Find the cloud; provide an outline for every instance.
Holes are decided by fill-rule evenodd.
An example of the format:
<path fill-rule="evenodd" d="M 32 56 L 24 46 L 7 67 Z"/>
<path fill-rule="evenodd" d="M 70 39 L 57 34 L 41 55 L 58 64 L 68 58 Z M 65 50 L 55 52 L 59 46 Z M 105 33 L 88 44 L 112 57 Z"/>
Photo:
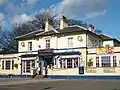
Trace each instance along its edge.
<path fill-rule="evenodd" d="M 102 11 L 103 12 L 105 13 L 105 0 L 62 0 L 62 1 L 55 5 L 53 11 L 59 15 L 64 15 L 70 18 L 88 18 L 100 15 Z"/>
<path fill-rule="evenodd" d="M 0 22 L 1 24 L 4 20 L 4 14 L 2 13 L 0 13 Z"/>
<path fill-rule="evenodd" d="M 21 14 L 22 12 L 29 11 L 30 12 L 31 11 L 32 13 L 32 9 L 38 1 L 41 1 L 39 0 L 14 0 L 8 1 L 10 0 L 5 0 L 3 7 L 4 5 L 4 11 L 8 13 L 7 14 L 11 15 L 12 16 L 16 15 L 17 14 Z"/>
<path fill-rule="evenodd" d="M 0 0 L 0 4 L 3 4 L 4 2 L 4 0 Z"/>
<path fill-rule="evenodd" d="M 27 0 L 27 4 L 35 4 L 40 0 Z"/>
<path fill-rule="evenodd" d="M 14 16 L 13 21 L 13 23 L 22 23 L 28 21 L 30 21 L 34 19 L 33 16 L 34 15 L 21 14 L 22 15 L 18 15 Z"/>
<path fill-rule="evenodd" d="M 105 11 L 91 13 L 90 14 L 86 14 L 86 17 L 83 19 L 89 19 L 96 16 L 102 15 L 106 13 L 106 10 L 103 10 Z"/>

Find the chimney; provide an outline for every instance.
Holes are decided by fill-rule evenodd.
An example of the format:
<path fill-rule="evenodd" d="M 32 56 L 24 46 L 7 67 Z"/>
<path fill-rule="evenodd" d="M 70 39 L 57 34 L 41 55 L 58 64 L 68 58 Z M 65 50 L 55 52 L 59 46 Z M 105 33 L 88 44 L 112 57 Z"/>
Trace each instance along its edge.
<path fill-rule="evenodd" d="M 95 32 L 94 27 L 91 23 L 88 27 L 88 30 L 92 32 Z"/>
<path fill-rule="evenodd" d="M 63 15 L 60 19 L 60 29 L 65 29 L 63 28 L 68 27 L 68 25 L 67 18 L 64 16 Z"/>
<path fill-rule="evenodd" d="M 51 20 L 47 19 L 45 22 L 45 32 L 50 30 L 54 27 L 52 27 L 52 23 Z"/>

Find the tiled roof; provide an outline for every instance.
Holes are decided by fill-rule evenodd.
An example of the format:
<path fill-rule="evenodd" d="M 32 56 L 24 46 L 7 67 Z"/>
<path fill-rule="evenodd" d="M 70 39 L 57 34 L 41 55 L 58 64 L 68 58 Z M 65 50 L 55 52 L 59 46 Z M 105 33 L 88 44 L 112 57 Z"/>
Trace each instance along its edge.
<path fill-rule="evenodd" d="M 100 34 L 99 36 L 104 40 L 108 39 L 112 39 L 112 37 L 104 34 Z"/>
<path fill-rule="evenodd" d="M 46 36 L 59 34 L 72 33 L 74 32 L 79 33 L 88 33 L 96 36 L 99 37 L 99 35 L 97 35 L 97 34 L 92 32 L 85 28 L 80 26 L 69 26 L 69 27 L 62 29 L 64 30 L 57 29 L 53 29 L 49 31 L 46 31 L 46 32 L 42 30 L 32 32 L 18 37 L 15 39 L 25 39 L 39 36 Z"/>
<path fill-rule="evenodd" d="M 38 30 L 36 31 L 31 32 L 27 34 L 26 34 L 16 37 L 16 39 L 21 39 L 30 38 L 36 36 L 36 34 L 43 32 L 43 30 Z"/>

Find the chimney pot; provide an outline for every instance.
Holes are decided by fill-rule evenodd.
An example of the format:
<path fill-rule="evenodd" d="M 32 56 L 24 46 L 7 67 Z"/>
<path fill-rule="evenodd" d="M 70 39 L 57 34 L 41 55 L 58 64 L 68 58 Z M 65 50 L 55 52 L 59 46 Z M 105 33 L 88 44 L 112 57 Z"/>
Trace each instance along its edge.
<path fill-rule="evenodd" d="M 92 32 L 95 32 L 94 27 L 91 23 L 88 27 L 88 30 Z"/>
<path fill-rule="evenodd" d="M 60 29 L 65 29 L 63 28 L 68 27 L 68 25 L 67 18 L 64 16 L 63 15 L 60 19 Z"/>
<path fill-rule="evenodd" d="M 45 31 L 48 31 L 52 29 L 53 28 L 51 24 L 51 20 L 50 20 L 47 18 L 45 22 Z"/>

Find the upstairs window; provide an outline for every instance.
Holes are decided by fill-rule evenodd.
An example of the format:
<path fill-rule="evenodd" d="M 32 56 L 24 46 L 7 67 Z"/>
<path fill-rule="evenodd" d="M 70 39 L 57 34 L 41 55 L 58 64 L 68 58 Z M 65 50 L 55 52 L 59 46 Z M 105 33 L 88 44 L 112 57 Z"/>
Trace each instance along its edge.
<path fill-rule="evenodd" d="M 73 38 L 71 37 L 72 38 L 68 38 L 68 47 L 73 47 Z"/>
<path fill-rule="evenodd" d="M 46 49 L 50 49 L 50 40 L 46 40 Z"/>
<path fill-rule="evenodd" d="M 32 49 L 32 42 L 28 42 L 28 50 L 31 51 Z"/>

